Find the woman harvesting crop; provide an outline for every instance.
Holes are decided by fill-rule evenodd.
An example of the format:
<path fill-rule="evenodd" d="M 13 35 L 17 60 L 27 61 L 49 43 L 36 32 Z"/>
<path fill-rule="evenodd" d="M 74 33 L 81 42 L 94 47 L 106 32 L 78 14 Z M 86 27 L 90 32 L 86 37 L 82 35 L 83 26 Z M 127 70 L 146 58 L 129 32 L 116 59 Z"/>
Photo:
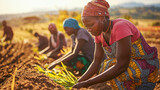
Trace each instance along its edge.
<path fill-rule="evenodd" d="M 74 88 L 78 88 L 85 87 L 110 80 L 111 85 L 113 89 L 114 90 L 120 89 L 121 90 L 125 89 L 130 90 L 151 90 L 155 87 L 158 74 L 159 64 L 159 62 L 157 56 L 157 50 L 155 47 L 151 47 L 147 44 L 142 35 L 136 27 L 132 23 L 127 20 L 123 19 L 120 19 L 110 20 L 110 16 L 108 11 L 109 5 L 105 0 L 94 0 L 90 2 L 84 7 L 84 9 L 82 15 L 82 20 L 87 29 L 91 34 L 95 36 L 95 41 L 96 45 L 95 54 L 93 62 L 90 66 L 86 73 L 79 79 L 79 83 L 74 86 Z M 101 60 L 103 56 L 104 52 L 108 57 L 108 59 L 106 60 L 101 64 Z M 92 78 L 91 78 L 98 70 L 100 65 L 103 65 L 102 66 L 100 70 L 100 74 Z"/>
<path fill-rule="evenodd" d="M 67 46 L 66 40 L 64 34 L 57 30 L 57 28 L 55 24 L 54 23 L 50 23 L 52 24 L 49 24 L 48 29 L 50 31 L 51 35 L 49 40 L 49 44 L 48 47 L 44 48 L 40 53 L 42 54 L 42 53 L 47 55 L 49 57 L 56 59 L 61 58 L 59 57 L 62 57 L 57 55 L 61 52 L 59 51 L 62 50 L 64 46 Z"/>
<path fill-rule="evenodd" d="M 67 64 L 72 67 L 76 70 L 79 71 L 80 74 L 83 74 L 88 68 L 88 67 L 92 61 L 93 60 L 94 52 L 95 45 L 93 37 L 84 29 L 79 26 L 77 20 L 76 20 L 72 18 L 67 18 L 63 23 L 63 27 L 65 31 L 68 35 L 72 37 L 72 51 L 68 53 L 62 57 L 58 59 L 52 63 L 50 64 L 49 69 L 51 69 L 57 65 L 61 63 L 59 62 L 65 62 L 63 63 Z"/>

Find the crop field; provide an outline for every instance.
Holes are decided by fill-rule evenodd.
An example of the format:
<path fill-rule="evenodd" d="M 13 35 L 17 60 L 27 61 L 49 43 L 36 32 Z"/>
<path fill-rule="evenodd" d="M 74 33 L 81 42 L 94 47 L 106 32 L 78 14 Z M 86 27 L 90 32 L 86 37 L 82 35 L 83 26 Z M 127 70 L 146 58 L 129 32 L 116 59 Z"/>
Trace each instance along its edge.
<path fill-rule="evenodd" d="M 33 16 L 21 18 L 17 18 L 13 19 L 7 21 L 9 26 L 10 25 L 13 29 L 14 33 L 14 37 L 13 42 L 12 42 L 8 44 L 0 44 L 0 90 L 33 90 L 31 89 L 38 90 L 66 90 L 66 89 L 65 85 L 60 85 L 58 81 L 56 83 L 55 78 L 55 77 L 59 78 L 61 76 L 55 76 L 48 74 L 47 75 L 45 70 L 43 73 L 43 69 L 40 73 L 40 69 L 45 68 L 46 64 L 48 64 L 54 61 L 54 59 L 48 58 L 44 58 L 40 59 L 34 57 L 39 57 L 41 56 L 37 53 L 36 48 L 35 42 L 38 42 L 37 38 L 32 35 L 36 32 L 37 32 L 48 37 L 49 39 L 50 34 L 48 30 L 48 27 L 49 23 L 55 23 L 59 31 L 60 31 L 65 34 L 69 48 L 71 45 L 71 41 L 70 37 L 66 35 L 64 31 L 62 25 L 63 20 L 68 17 L 72 17 L 78 20 L 81 27 L 84 27 L 81 21 L 79 12 L 70 12 L 62 11 L 61 10 L 60 15 L 52 15 L 46 14 L 42 16 Z M 135 26 L 139 29 L 150 46 L 154 46 L 157 47 L 158 51 L 158 56 L 160 59 L 160 26 L 152 26 L 152 23 L 156 22 L 158 20 L 142 20 L 138 19 L 140 20 L 132 20 L 133 23 L 139 23 Z M 91 86 L 87 88 L 82 88 L 79 90 L 111 90 L 110 84 L 107 82 L 103 83 L 102 83 Z M 64 72 L 59 72 L 59 74 L 68 75 L 70 75 L 65 79 L 73 80 L 73 83 L 71 81 L 71 85 L 75 83 L 74 80 L 78 79 L 81 76 L 77 76 L 75 77 L 69 72 L 67 72 L 66 68 L 62 68 Z M 156 86 L 154 90 L 159 90 L 160 88 L 160 71 L 159 73 L 159 78 L 158 76 L 157 82 L 159 81 Z M 3 33 L 2 26 L 0 23 L 0 38 L 1 40 Z M 42 67 L 40 68 L 36 68 L 36 65 Z"/>

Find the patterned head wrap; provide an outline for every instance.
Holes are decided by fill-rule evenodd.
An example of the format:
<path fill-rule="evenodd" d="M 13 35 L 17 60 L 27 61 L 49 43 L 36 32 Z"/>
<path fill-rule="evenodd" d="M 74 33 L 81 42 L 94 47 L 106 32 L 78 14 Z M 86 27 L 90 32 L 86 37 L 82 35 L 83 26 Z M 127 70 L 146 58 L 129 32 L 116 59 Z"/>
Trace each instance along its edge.
<path fill-rule="evenodd" d="M 110 17 L 108 10 L 108 9 L 110 6 L 107 1 L 103 0 L 93 0 L 87 4 L 84 8 L 82 14 L 82 16 L 106 16 Z"/>
<path fill-rule="evenodd" d="M 76 20 L 72 18 L 70 18 L 66 19 L 63 23 L 63 27 L 70 27 L 75 29 L 79 29 L 80 27 L 78 24 L 77 20 Z"/>

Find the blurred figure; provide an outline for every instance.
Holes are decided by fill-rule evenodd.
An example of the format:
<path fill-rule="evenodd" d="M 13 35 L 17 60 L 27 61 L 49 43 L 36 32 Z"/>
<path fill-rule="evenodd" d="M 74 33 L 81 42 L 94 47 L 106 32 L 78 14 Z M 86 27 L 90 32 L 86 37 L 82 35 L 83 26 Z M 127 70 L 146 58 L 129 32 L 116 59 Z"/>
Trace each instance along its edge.
<path fill-rule="evenodd" d="M 64 35 L 60 32 L 58 31 L 55 24 L 51 23 L 48 28 L 48 30 L 49 30 L 51 34 L 49 42 L 49 46 L 42 50 L 40 53 L 46 54 L 48 57 L 52 58 L 57 59 L 63 55 L 58 56 L 60 55 L 57 55 L 61 52 L 59 51 L 63 49 L 63 46 L 67 46 L 66 40 Z"/>
<path fill-rule="evenodd" d="M 84 29 L 79 26 L 77 21 L 76 20 L 72 18 L 69 18 L 65 20 L 63 24 L 63 27 L 66 33 L 70 36 L 71 36 L 72 40 L 72 51 L 68 53 L 54 62 L 50 64 L 49 69 L 51 69 L 55 67 L 57 65 L 62 63 L 59 62 L 62 62 L 66 64 L 74 69 L 78 72 L 80 73 L 77 75 L 82 75 L 88 68 L 93 59 L 94 53 L 95 44 L 94 41 L 93 37 L 87 32 L 88 31 Z"/>
<path fill-rule="evenodd" d="M 11 27 L 6 24 L 8 23 L 4 20 L 3 22 L 2 20 L 3 30 L 4 30 L 3 37 L 5 38 L 4 41 L 12 41 L 13 37 L 14 36 L 13 31 Z"/>
<path fill-rule="evenodd" d="M 40 51 L 47 47 L 48 45 L 48 38 L 45 36 L 41 35 L 36 32 L 34 35 L 34 36 L 38 38 L 38 43 L 37 44 L 39 52 Z"/>

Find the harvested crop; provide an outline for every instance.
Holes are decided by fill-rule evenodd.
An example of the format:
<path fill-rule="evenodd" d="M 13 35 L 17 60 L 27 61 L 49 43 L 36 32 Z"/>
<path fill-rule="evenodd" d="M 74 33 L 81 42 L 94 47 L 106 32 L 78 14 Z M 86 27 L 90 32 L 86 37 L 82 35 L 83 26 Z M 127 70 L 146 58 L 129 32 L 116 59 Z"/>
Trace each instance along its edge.
<path fill-rule="evenodd" d="M 36 69 L 40 72 L 38 73 L 43 73 L 44 74 L 53 80 L 54 82 L 63 86 L 67 89 L 72 89 L 72 88 L 78 81 L 76 77 L 69 71 L 68 71 L 66 66 L 61 62 L 62 66 L 63 67 L 59 66 L 55 67 L 53 70 L 49 70 L 42 67 L 38 65 L 35 65 L 35 69 Z"/>

